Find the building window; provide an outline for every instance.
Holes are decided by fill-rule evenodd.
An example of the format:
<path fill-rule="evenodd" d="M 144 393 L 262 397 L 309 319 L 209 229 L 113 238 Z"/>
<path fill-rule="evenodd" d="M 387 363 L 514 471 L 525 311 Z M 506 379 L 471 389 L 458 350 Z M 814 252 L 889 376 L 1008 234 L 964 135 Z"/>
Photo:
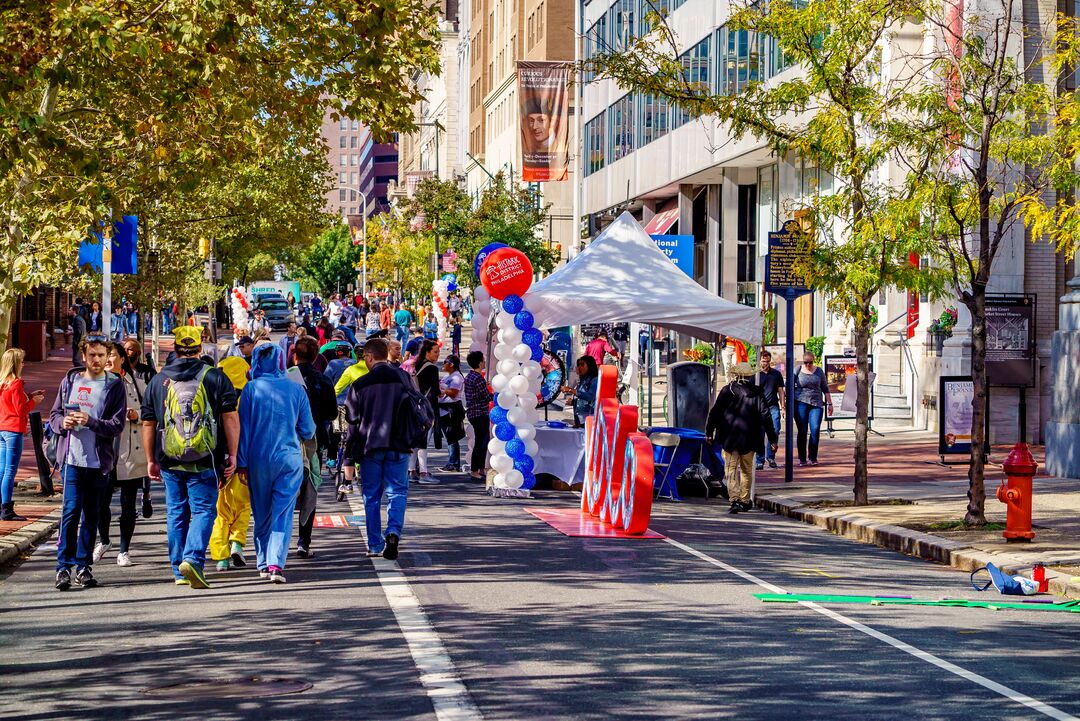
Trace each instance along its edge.
<path fill-rule="evenodd" d="M 339 175 L 339 184 L 345 184 L 347 181 L 347 173 L 345 172 L 340 172 Z"/>
<path fill-rule="evenodd" d="M 339 142 L 340 148 L 346 148 L 347 146 L 346 142 L 347 140 L 346 136 L 340 136 Z"/>
<path fill-rule="evenodd" d="M 741 30 L 728 29 L 725 25 L 717 31 L 718 41 L 718 61 L 719 73 L 717 90 L 721 94 L 735 94 L 745 90 L 749 83 L 765 80 L 765 62 L 763 37 L 759 34 Z"/>
<path fill-rule="evenodd" d="M 353 206 L 348 208 L 348 214 L 351 215 L 355 215 L 356 213 L 356 208 L 357 207 Z"/>
<path fill-rule="evenodd" d="M 925 272 L 928 272 L 930 268 L 930 262 L 928 257 L 921 257 L 919 261 L 920 269 Z M 929 296 L 926 291 L 921 292 L 919 297 L 921 303 L 925 303 L 929 302 Z"/>
<path fill-rule="evenodd" d="M 357 184 L 358 180 L 358 175 L 355 171 L 350 174 L 350 183 L 355 186 Z"/>
<path fill-rule="evenodd" d="M 641 147 L 667 134 L 669 127 L 669 102 L 667 97 L 647 95 L 638 95 L 639 111 L 639 116 L 641 120 L 641 134 L 638 146 Z"/>
<path fill-rule="evenodd" d="M 586 124 L 584 131 L 587 145 L 586 150 L 587 154 L 586 175 L 593 173 L 604 167 L 605 163 L 604 143 L 605 131 L 604 123 L 606 114 L 601 113 Z"/>
<path fill-rule="evenodd" d="M 353 148 L 357 148 L 358 146 L 358 137 L 356 136 L 351 136 L 350 141 L 350 147 Z"/>
<path fill-rule="evenodd" d="M 618 0 L 609 11 L 612 17 L 611 38 L 611 44 L 615 50 L 622 50 L 629 46 L 635 35 L 635 28 L 634 19 L 636 0 Z"/>
<path fill-rule="evenodd" d="M 609 118 L 608 126 L 611 140 L 608 154 L 609 162 L 613 162 L 633 152 L 634 148 L 634 109 L 633 96 L 629 94 L 615 102 L 608 110 Z"/>
<path fill-rule="evenodd" d="M 347 197 L 347 190 L 345 189 L 340 189 L 339 192 L 339 201 L 346 201 Z"/>
<path fill-rule="evenodd" d="M 738 201 L 736 230 L 737 250 L 737 260 L 736 279 L 738 283 L 746 283 L 756 281 L 757 239 L 756 222 L 758 209 L 757 186 L 753 184 L 738 186 Z"/>
<path fill-rule="evenodd" d="M 707 88 L 709 87 L 709 72 L 711 49 L 711 37 L 706 37 L 680 57 L 685 80 L 692 85 L 700 84 Z M 691 118 L 690 113 L 680 108 L 674 105 L 672 127 L 677 128 L 687 123 Z"/>
<path fill-rule="evenodd" d="M 358 131 L 359 129 L 359 124 L 357 120 L 352 120 L 351 123 L 351 130 L 354 131 Z"/>
<path fill-rule="evenodd" d="M 344 154 L 340 156 L 340 164 L 342 167 L 346 166 L 347 162 L 346 154 L 345 156 Z"/>
<path fill-rule="evenodd" d="M 351 155 L 350 156 L 350 163 L 349 161 L 350 166 L 357 166 L 358 164 L 358 156 L 357 154 L 353 154 Z"/>
<path fill-rule="evenodd" d="M 357 201 L 357 193 L 355 190 L 351 190 L 353 191 L 350 191 L 350 201 L 355 202 Z"/>
<path fill-rule="evenodd" d="M 348 119 L 344 118 L 340 119 L 340 123 L 339 127 L 341 131 L 347 131 L 348 127 Z"/>

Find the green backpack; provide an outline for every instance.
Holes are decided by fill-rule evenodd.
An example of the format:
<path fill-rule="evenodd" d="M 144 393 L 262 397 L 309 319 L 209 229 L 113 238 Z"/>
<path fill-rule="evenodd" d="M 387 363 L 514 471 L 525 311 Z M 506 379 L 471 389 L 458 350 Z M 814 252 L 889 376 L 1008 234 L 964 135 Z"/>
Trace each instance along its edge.
<path fill-rule="evenodd" d="M 203 381 L 210 367 L 204 366 L 195 378 L 183 381 L 168 380 L 164 409 L 164 455 L 171 460 L 187 463 L 203 460 L 211 455 L 217 444 L 217 424 Z"/>

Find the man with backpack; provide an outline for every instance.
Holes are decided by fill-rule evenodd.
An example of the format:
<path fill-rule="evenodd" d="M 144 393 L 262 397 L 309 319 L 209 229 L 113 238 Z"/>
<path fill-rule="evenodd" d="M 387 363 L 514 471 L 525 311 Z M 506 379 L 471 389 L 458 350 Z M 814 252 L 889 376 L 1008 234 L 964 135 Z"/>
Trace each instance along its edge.
<path fill-rule="evenodd" d="M 213 529 L 219 485 L 218 464 L 224 481 L 235 473 L 240 428 L 237 410 L 237 393 L 224 371 L 206 365 L 199 359 L 201 336 L 199 329 L 191 326 L 179 326 L 174 330 L 175 356 L 149 384 L 142 403 L 143 439 L 151 478 L 164 480 L 166 493 L 168 547 L 176 584 L 200 588 L 208 588 L 203 570 L 207 545 Z M 226 449 L 218 448 L 218 426 L 224 429 Z"/>
<path fill-rule="evenodd" d="M 387 340 L 376 338 L 369 341 L 364 348 L 364 360 L 370 371 L 350 386 L 346 400 L 346 416 L 349 426 L 347 449 L 350 456 L 359 465 L 365 508 L 365 522 L 369 556 L 382 556 L 390 561 L 397 558 L 407 502 L 408 483 L 407 472 L 412 449 L 425 442 L 434 422 L 432 408 L 406 375 L 388 362 L 389 350 Z M 388 497 L 386 533 L 382 535 L 381 500 L 384 490 Z"/>
<path fill-rule="evenodd" d="M 298 532 L 297 555 L 303 558 L 311 557 L 311 537 L 317 505 L 317 495 L 321 477 L 319 465 L 320 451 L 328 451 L 330 423 L 338 417 L 338 408 L 333 385 L 325 375 L 315 370 L 313 363 L 318 354 L 318 342 L 311 338 L 305 337 L 297 341 L 294 352 L 296 366 L 303 380 L 316 430 L 315 439 L 302 443 L 308 471 L 299 491 L 297 505 L 300 510 Z"/>

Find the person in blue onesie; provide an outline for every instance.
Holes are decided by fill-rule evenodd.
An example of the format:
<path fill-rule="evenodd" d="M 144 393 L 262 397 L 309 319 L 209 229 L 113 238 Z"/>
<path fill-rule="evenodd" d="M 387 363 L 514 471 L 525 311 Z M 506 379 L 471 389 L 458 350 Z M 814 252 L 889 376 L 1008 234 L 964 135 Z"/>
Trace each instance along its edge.
<path fill-rule="evenodd" d="M 252 354 L 250 377 L 240 401 L 241 430 L 237 464 L 238 472 L 247 474 L 254 527 L 254 547 L 260 576 L 276 583 L 285 583 L 284 569 L 291 538 L 295 503 L 304 475 L 304 459 L 300 441 L 314 438 L 316 430 L 305 389 L 287 378 L 284 354 L 278 346 L 266 343 L 256 346 Z"/>

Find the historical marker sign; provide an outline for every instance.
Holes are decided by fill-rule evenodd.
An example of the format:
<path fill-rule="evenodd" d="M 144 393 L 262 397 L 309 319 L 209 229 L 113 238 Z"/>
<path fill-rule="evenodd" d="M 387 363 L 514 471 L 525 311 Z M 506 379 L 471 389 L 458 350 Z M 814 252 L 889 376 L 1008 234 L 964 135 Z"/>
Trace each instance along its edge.
<path fill-rule="evenodd" d="M 812 292 L 805 279 L 804 275 L 797 270 L 797 266 L 809 256 L 809 249 L 805 240 L 805 234 L 796 220 L 785 221 L 782 230 L 769 232 L 768 237 L 768 254 L 766 258 L 765 281 L 765 290 L 780 295 L 789 300 L 793 300 L 802 295 Z"/>

